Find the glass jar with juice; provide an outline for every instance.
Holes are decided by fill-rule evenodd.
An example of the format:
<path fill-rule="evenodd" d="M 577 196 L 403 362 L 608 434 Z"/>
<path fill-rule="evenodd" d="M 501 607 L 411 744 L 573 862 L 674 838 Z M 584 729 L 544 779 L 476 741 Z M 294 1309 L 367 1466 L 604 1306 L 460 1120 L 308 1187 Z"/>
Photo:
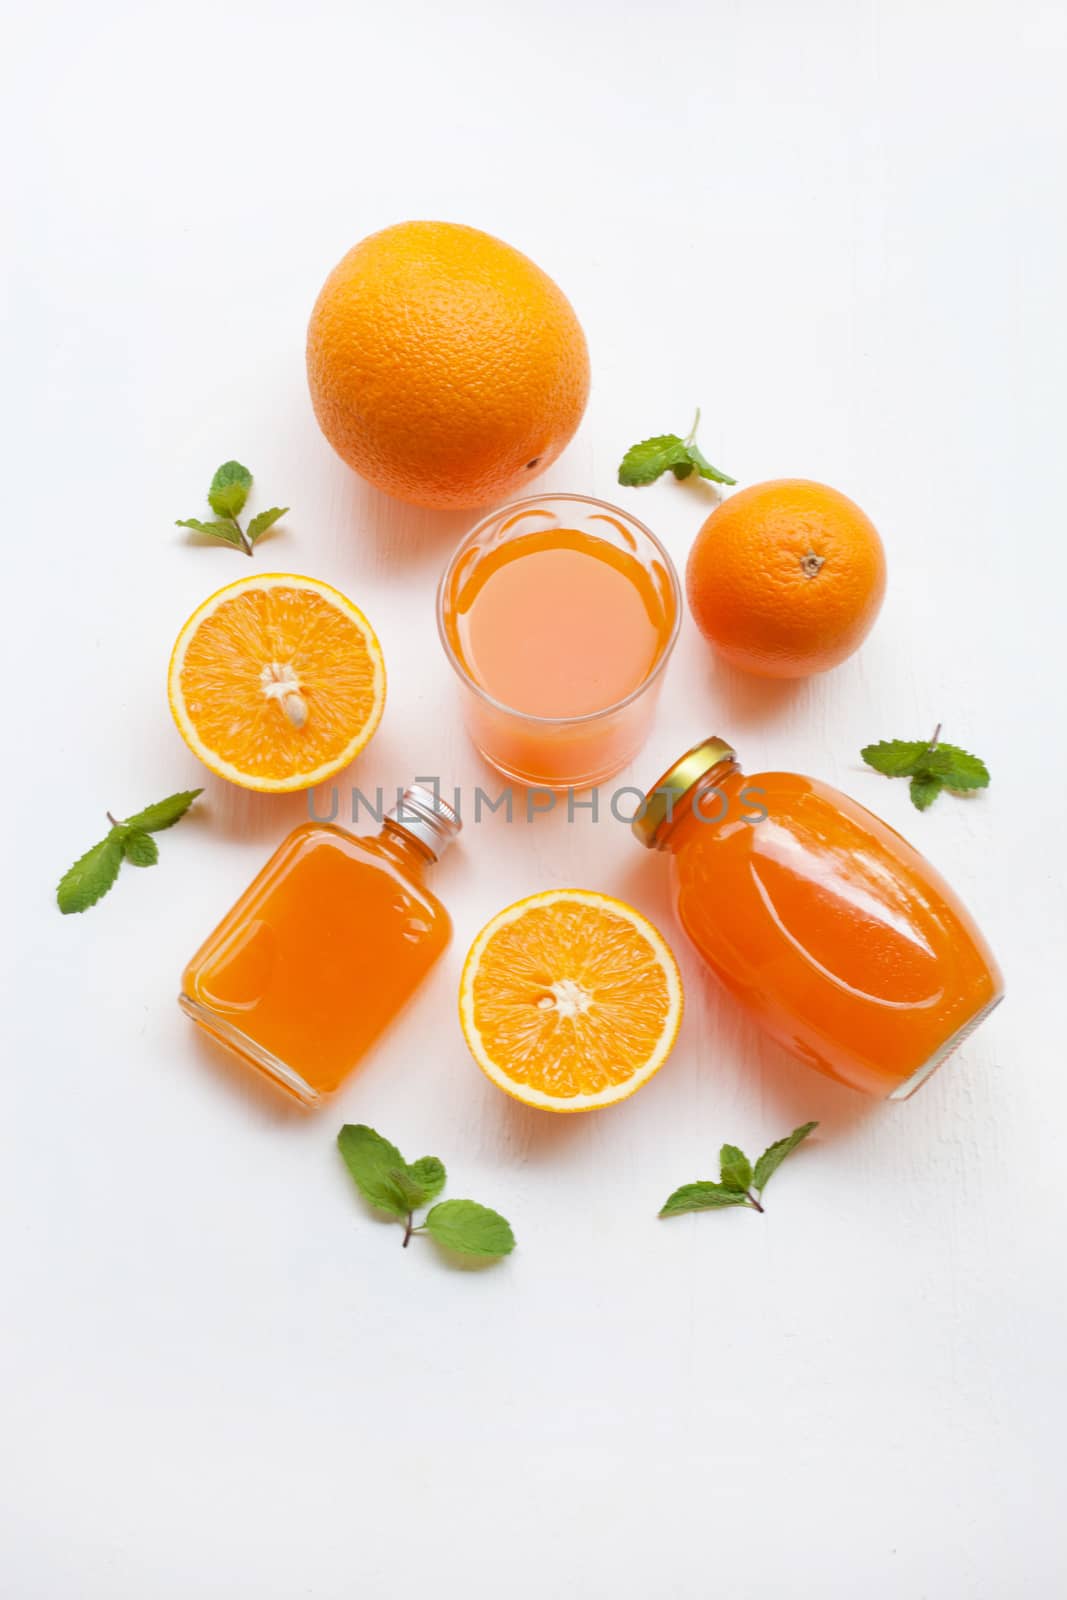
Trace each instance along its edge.
<path fill-rule="evenodd" d="M 441 580 L 438 597 L 439 632 L 447 655 L 459 678 L 467 727 L 480 753 L 506 776 L 523 784 L 556 789 L 594 786 L 626 764 L 643 744 L 680 624 L 680 586 L 670 556 L 651 532 L 624 511 L 583 495 L 553 494 L 520 500 L 487 516 L 460 545 Z"/>
<path fill-rule="evenodd" d="M 425 977 L 451 939 L 449 912 L 425 886 L 424 875 L 461 829 L 457 813 L 429 788 L 417 783 L 404 791 L 376 837 L 361 837 L 328 823 L 310 822 L 293 829 L 183 972 L 180 1006 L 201 1028 L 308 1107 L 335 1090 Z"/>
<path fill-rule="evenodd" d="M 872 1095 L 902 1100 L 915 1091 L 1001 1000 L 1005 988 L 995 960 L 969 913 L 933 867 L 892 828 L 850 798 L 818 780 L 783 771 L 744 776 L 731 746 L 714 737 L 693 748 L 668 770 L 646 797 L 632 827 L 641 844 L 671 853 L 678 914 L 692 942 L 724 985 L 767 1032 L 800 1060 L 847 1085 Z"/>

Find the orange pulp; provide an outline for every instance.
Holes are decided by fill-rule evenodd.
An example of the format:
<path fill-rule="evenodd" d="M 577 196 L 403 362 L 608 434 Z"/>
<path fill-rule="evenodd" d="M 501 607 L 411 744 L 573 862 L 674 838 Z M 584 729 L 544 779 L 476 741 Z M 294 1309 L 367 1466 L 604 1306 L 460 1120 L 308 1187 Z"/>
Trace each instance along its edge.
<path fill-rule="evenodd" d="M 882 1097 L 903 1098 L 912 1093 L 1001 999 L 1004 983 L 988 946 L 956 894 L 927 861 L 887 824 L 837 790 L 807 777 L 778 771 L 745 777 L 732 766 L 716 769 L 683 797 L 663 837 L 663 847 L 672 852 L 679 916 L 694 944 L 728 989 L 769 1033 L 802 1061 L 859 1090 Z M 760 806 L 767 811 L 763 820 L 749 820 Z"/>
<path fill-rule="evenodd" d="M 180 1003 L 194 1021 L 307 1105 L 335 1089 L 407 999 L 448 944 L 452 926 L 447 911 L 420 883 L 422 868 L 434 858 L 405 832 L 387 823 L 377 838 L 357 837 L 329 824 L 307 823 L 291 833 L 184 970 Z"/>

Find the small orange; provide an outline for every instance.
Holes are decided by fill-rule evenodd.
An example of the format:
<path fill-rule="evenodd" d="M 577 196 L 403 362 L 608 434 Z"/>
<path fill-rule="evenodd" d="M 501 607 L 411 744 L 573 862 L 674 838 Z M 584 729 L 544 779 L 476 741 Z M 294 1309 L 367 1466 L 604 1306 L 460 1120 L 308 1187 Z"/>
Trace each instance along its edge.
<path fill-rule="evenodd" d="M 327 278 L 312 313 L 307 338 L 307 375 L 316 418 L 328 441 L 347 464 L 378 487 L 404 501 L 437 508 L 470 508 L 503 499 L 525 486 L 560 454 L 581 421 L 589 391 L 589 359 L 583 331 L 567 298 L 541 269 L 510 245 L 474 228 L 451 223 L 416 221 L 392 226 L 357 243 Z"/>
<path fill-rule="evenodd" d="M 702 634 L 730 663 L 759 675 L 784 678 L 801 677 L 831 669 L 852 654 L 867 636 L 880 610 L 886 583 L 885 553 L 876 527 L 853 501 L 830 487 L 806 479 L 779 479 L 757 484 L 731 495 L 707 518 L 691 549 L 687 569 L 687 593 L 692 614 Z"/>
<path fill-rule="evenodd" d="M 182 736 L 196 755 L 216 774 L 250 789 L 277 793 L 305 789 L 326 780 L 350 762 L 371 738 L 380 721 L 385 699 L 385 669 L 379 642 L 363 613 L 339 591 L 318 580 L 291 574 L 259 574 L 230 584 L 209 597 L 185 623 L 173 648 L 168 677 L 169 704 Z"/>
<path fill-rule="evenodd" d="M 673 954 L 653 925 L 632 907 L 605 894 L 562 888 L 531 896 L 504 909 L 483 928 L 468 953 L 460 984 L 460 1020 L 468 1046 L 481 1069 L 508 1094 L 529 1105 L 557 1112 L 579 1112 L 612 1104 L 634 1093 L 659 1069 L 675 1043 L 683 1008 L 682 982 Z"/>

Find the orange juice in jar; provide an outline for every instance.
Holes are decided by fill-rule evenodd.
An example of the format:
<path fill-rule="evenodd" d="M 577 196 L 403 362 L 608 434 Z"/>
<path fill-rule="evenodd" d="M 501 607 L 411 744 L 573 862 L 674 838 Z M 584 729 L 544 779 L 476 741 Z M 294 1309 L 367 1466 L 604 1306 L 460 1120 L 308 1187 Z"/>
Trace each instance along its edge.
<path fill-rule="evenodd" d="M 336 1089 L 417 988 L 449 943 L 452 922 L 446 909 L 425 885 L 425 874 L 461 829 L 458 815 L 432 790 L 416 783 L 405 790 L 376 836 L 362 837 L 328 823 L 308 822 L 293 829 L 185 968 L 179 1004 L 201 1028 L 306 1106 L 314 1106 Z"/>
<path fill-rule="evenodd" d="M 643 744 L 680 621 L 680 589 L 673 563 L 655 536 L 632 517 L 606 503 L 575 495 L 555 494 L 524 499 L 489 515 L 461 544 L 444 575 L 438 594 L 439 629 L 446 653 L 459 678 L 467 727 L 481 754 L 508 777 L 521 783 L 559 789 L 597 784 L 627 763 Z"/>
<path fill-rule="evenodd" d="M 679 918 L 700 954 L 726 987 L 764 1029 L 798 1059 L 843 1083 L 874 1096 L 902 1099 L 914 1092 L 1002 999 L 1004 984 L 988 945 L 957 896 L 928 862 L 887 824 L 831 786 L 794 773 L 773 772 L 744 776 L 729 745 L 711 738 L 686 753 L 649 792 L 632 828 L 643 845 L 671 853 Z"/>

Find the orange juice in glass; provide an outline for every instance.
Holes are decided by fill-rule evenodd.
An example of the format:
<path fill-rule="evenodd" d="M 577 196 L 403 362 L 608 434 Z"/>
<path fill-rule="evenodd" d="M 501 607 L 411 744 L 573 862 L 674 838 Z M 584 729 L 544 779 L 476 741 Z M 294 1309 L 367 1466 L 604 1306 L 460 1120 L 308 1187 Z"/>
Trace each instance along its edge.
<path fill-rule="evenodd" d="M 607 503 L 579 495 L 551 494 L 517 501 L 490 514 L 461 542 L 440 583 L 437 621 L 446 653 L 460 680 L 467 728 L 480 753 L 508 778 L 523 784 L 556 789 L 594 786 L 616 772 L 635 755 L 646 737 L 664 672 L 680 628 L 680 586 L 672 561 L 656 537 L 633 517 Z"/>

